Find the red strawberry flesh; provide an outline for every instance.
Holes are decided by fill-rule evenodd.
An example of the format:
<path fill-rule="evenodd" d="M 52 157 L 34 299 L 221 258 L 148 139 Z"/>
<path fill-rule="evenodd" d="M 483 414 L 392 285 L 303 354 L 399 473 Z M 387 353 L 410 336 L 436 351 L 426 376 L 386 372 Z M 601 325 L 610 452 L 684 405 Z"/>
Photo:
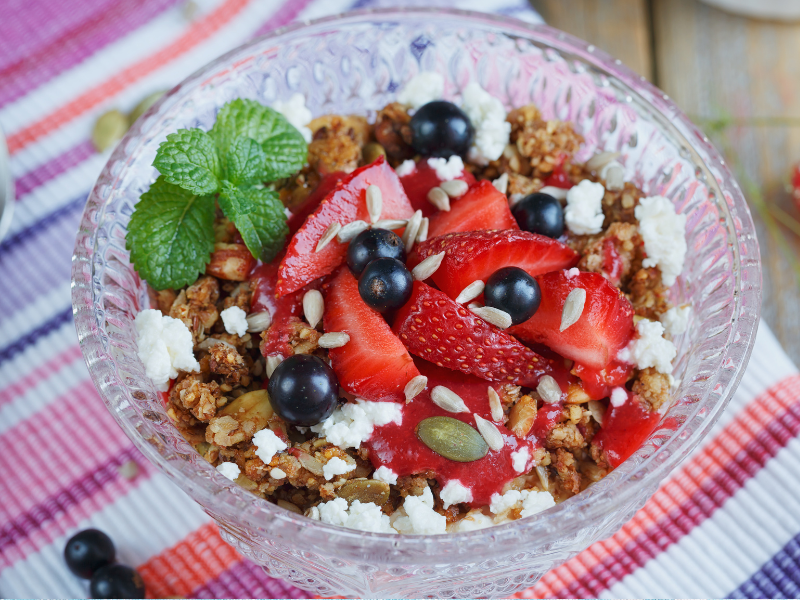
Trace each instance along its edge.
<path fill-rule="evenodd" d="M 427 159 L 422 159 L 416 166 L 413 172 L 400 178 L 406 193 L 413 208 L 421 210 L 424 216 L 428 216 L 436 212 L 436 209 L 427 198 L 429 191 L 434 187 L 439 186 L 442 182 L 435 169 L 428 164 Z M 475 184 L 475 178 L 469 171 L 465 170 L 455 179 L 463 180 L 470 185 Z"/>
<path fill-rule="evenodd" d="M 313 284 L 294 293 L 276 299 L 275 292 L 278 274 L 278 263 L 277 259 L 271 263 L 260 265 L 253 269 L 249 277 L 253 291 L 251 302 L 251 312 L 257 312 L 268 311 L 271 316 L 271 325 L 267 330 L 261 346 L 263 356 L 280 355 L 286 358 L 292 355 L 293 351 L 290 340 L 294 332 L 295 325 L 300 322 L 302 314 L 302 299 L 306 291 L 317 286 Z"/>
<path fill-rule="evenodd" d="M 506 333 L 476 316 L 464 307 L 456 303 L 445 294 L 417 280 L 414 284 L 411 299 L 398 311 L 393 329 L 411 353 L 437 365 L 492 381 L 517 384 L 535 388 L 541 376 L 548 374 L 554 376 L 561 386 L 562 390 L 566 390 L 567 374 L 557 361 L 547 359 L 537 354 Z"/>
<path fill-rule="evenodd" d="M 500 268 L 512 266 L 522 268 L 532 276 L 574 266 L 579 261 L 579 254 L 564 244 L 551 238 L 519 230 L 480 231 L 452 233 L 428 240 L 417 246 L 416 252 L 420 260 L 444 251 L 445 256 L 441 265 L 432 278 L 439 288 L 453 299 L 468 285 L 477 280 L 486 281 L 490 275 Z"/>
<path fill-rule="evenodd" d="M 430 217 L 428 239 L 448 233 L 464 231 L 518 229 L 518 225 L 511 214 L 506 196 L 497 190 L 489 181 L 484 180 L 476 183 L 460 198 L 451 200 L 451 211 L 439 212 Z"/>
<path fill-rule="evenodd" d="M 336 186 L 339 182 L 347 176 L 344 172 L 334 172 L 322 178 L 315 189 L 301 202 L 296 206 L 290 210 L 291 215 L 287 220 L 287 224 L 292 235 L 301 227 L 309 215 L 315 211 L 321 202 Z"/>
<path fill-rule="evenodd" d="M 642 405 L 640 398 L 628 391 L 628 398 L 622 405 L 615 407 L 610 404 L 603 420 L 603 426 L 591 442 L 602 449 L 609 464 L 612 468 L 616 468 L 636 451 L 652 433 L 661 419 L 661 415 L 656 412 L 646 410 Z"/>
<path fill-rule="evenodd" d="M 342 226 L 356 220 L 369 221 L 365 198 L 368 185 L 377 185 L 382 191 L 382 219 L 408 219 L 414 213 L 397 175 L 381 156 L 377 161 L 355 171 L 337 185 L 306 220 L 292 238 L 279 267 L 276 292 L 280 296 L 296 291 L 319 277 L 332 273 L 344 260 L 348 244 L 338 242 L 335 238 L 317 253 L 316 246 L 330 225 L 337 222 Z"/>
<path fill-rule="evenodd" d="M 542 296 L 539 308 L 531 319 L 508 329 L 509 333 L 526 342 L 544 344 L 562 356 L 594 369 L 602 369 L 615 359 L 619 350 L 626 346 L 634 334 L 633 316 L 634 312 L 630 303 L 618 289 L 612 285 L 599 273 L 582 272 L 569 278 L 564 270 L 537 276 Z M 577 288 L 583 288 L 586 292 L 586 299 L 582 314 L 575 323 L 562 332 L 560 327 L 565 301 L 570 292 Z"/>
<path fill-rule="evenodd" d="M 406 348 L 393 332 L 380 313 L 365 304 L 359 294 L 357 281 L 347 268 L 343 267 L 328 287 L 325 295 L 324 328 L 325 332 L 344 332 L 350 336 L 349 342 L 342 347 L 329 350 L 332 367 L 338 378 L 340 386 L 349 392 L 361 398 L 374 401 L 405 401 L 404 388 L 408 381 L 419 374 Z"/>

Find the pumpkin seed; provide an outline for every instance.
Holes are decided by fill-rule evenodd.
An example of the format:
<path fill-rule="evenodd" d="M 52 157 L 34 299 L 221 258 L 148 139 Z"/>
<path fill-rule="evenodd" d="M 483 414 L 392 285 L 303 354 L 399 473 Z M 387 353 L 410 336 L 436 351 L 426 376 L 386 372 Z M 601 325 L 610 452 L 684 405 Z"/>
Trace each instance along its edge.
<path fill-rule="evenodd" d="M 359 478 L 347 481 L 337 492 L 338 496 L 345 499 L 351 504 L 355 499 L 363 503 L 371 502 L 379 506 L 384 505 L 389 498 L 390 492 L 390 486 L 387 482 Z"/>
<path fill-rule="evenodd" d="M 489 447 L 479 432 L 468 424 L 455 418 L 444 416 L 426 418 L 417 425 L 417 435 L 422 442 L 437 454 L 454 461 L 461 462 L 470 462 L 481 459 L 488 453 Z"/>
<path fill-rule="evenodd" d="M 95 124 L 92 134 L 92 140 L 95 147 L 98 152 L 103 152 L 112 147 L 124 136 L 128 129 L 130 124 L 127 116 L 118 110 L 114 109 L 105 113 L 99 117 Z"/>
<path fill-rule="evenodd" d="M 365 145 L 362 150 L 362 153 L 364 164 L 371 164 L 381 156 L 386 156 L 386 151 L 382 145 L 374 142 L 370 142 Z"/>
<path fill-rule="evenodd" d="M 152 93 L 143 98 L 134 108 L 129 115 L 129 121 L 131 125 L 161 98 L 166 92 L 165 90 L 161 90 Z"/>

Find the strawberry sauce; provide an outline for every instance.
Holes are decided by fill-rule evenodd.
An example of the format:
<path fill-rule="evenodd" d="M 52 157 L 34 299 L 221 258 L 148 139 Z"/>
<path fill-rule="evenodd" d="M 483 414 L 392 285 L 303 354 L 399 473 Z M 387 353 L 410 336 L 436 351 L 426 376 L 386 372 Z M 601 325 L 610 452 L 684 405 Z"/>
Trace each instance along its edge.
<path fill-rule="evenodd" d="M 605 451 L 610 466 L 616 468 L 637 450 L 651 434 L 659 422 L 661 416 L 656 412 L 651 412 L 644 409 L 638 396 L 628 392 L 628 400 L 618 407 L 610 405 L 604 419 L 603 426 L 592 441 Z"/>
<path fill-rule="evenodd" d="M 614 360 L 602 369 L 597 369 L 576 363 L 571 371 L 581 379 L 583 389 L 592 399 L 597 400 L 606 398 L 610 395 L 612 388 L 617 387 L 624 386 L 628 380 L 633 369 L 633 365 Z"/>
<path fill-rule="evenodd" d="M 564 169 L 562 165 L 557 165 L 552 172 L 544 181 L 544 185 L 564 189 L 570 189 L 573 185 Z"/>
<path fill-rule="evenodd" d="M 416 364 L 422 374 L 428 377 L 428 387 L 404 407 L 402 425 L 391 424 L 376 428 L 366 445 L 370 451 L 370 459 L 375 467 L 386 466 L 396 473 L 399 477 L 432 471 L 441 486 L 452 480 L 457 480 L 472 491 L 473 499 L 470 504 L 475 507 L 489 504 L 493 493 L 501 493 L 504 485 L 521 474 L 513 469 L 511 453 L 528 444 L 532 452 L 534 445 L 518 438 L 502 425 L 495 423 L 504 438 L 505 446 L 499 451 L 490 450 L 482 459 L 470 462 L 458 462 L 443 457 L 426 446 L 416 435 L 417 426 L 424 419 L 435 416 L 446 416 L 458 419 L 476 428 L 473 412 L 491 421 L 487 389 L 490 385 L 497 389 L 499 385 L 475 377 L 437 367 L 429 362 L 416 359 Z M 436 406 L 430 398 L 430 391 L 437 385 L 448 387 L 462 398 L 471 412 L 451 413 Z"/>

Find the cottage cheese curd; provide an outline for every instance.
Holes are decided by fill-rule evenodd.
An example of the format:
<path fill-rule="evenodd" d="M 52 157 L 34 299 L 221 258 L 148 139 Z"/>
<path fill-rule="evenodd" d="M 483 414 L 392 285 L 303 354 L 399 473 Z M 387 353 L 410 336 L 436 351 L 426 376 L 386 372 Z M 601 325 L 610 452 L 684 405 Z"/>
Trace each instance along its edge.
<path fill-rule="evenodd" d="M 500 516 L 515 508 L 521 508 L 520 518 L 534 515 L 556 505 L 553 497 L 550 493 L 526 490 L 520 491 L 514 490 L 510 490 L 502 494 L 494 494 L 491 499 L 490 510 L 493 514 Z M 495 519 L 496 524 L 499 519 Z"/>
<path fill-rule="evenodd" d="M 622 349 L 618 355 L 619 361 L 635 364 L 638 369 L 654 367 L 661 373 L 668 374 L 672 372 L 672 362 L 678 351 L 672 342 L 663 338 L 664 328 L 660 322 L 653 321 L 646 319 L 641 319 L 637 325 L 637 335 L 626 348 Z"/>
<path fill-rule="evenodd" d="M 290 124 L 297 128 L 307 143 L 312 142 L 312 132 L 307 126 L 312 120 L 312 113 L 305 105 L 305 98 L 303 94 L 299 93 L 294 93 L 287 102 L 278 101 L 273 104 L 273 109 L 282 114 Z"/>
<path fill-rule="evenodd" d="M 510 139 L 511 124 L 506 121 L 506 112 L 500 100 L 492 96 L 481 87 L 478 83 L 473 81 L 464 89 L 461 109 L 467 114 L 475 130 L 475 138 L 473 144 L 468 153 L 468 159 L 478 165 L 485 165 L 501 156 Z"/>
<path fill-rule="evenodd" d="M 675 211 L 675 207 L 669 199 L 661 196 L 655 196 L 647 198 L 642 198 L 634 211 L 635 216 L 639 222 L 639 227 L 647 257 L 642 263 L 645 268 L 654 267 L 659 267 L 664 285 L 671 286 L 675 283 L 677 276 L 682 272 L 687 248 L 685 237 L 686 215 L 678 215 Z"/>
<path fill-rule="evenodd" d="M 440 497 L 443 502 L 443 506 L 446 510 L 451 505 L 472 501 L 473 497 L 472 492 L 458 480 L 451 480 L 440 490 Z"/>
<path fill-rule="evenodd" d="M 216 470 L 221 474 L 227 478 L 231 480 L 235 480 L 240 474 L 240 470 L 239 466 L 235 463 L 231 462 L 224 462 L 217 466 Z"/>
<path fill-rule="evenodd" d="M 682 334 L 687 330 L 689 321 L 691 314 L 691 307 L 687 305 L 688 306 L 674 307 L 671 308 L 661 315 L 660 320 L 667 333 L 673 336 Z"/>
<path fill-rule="evenodd" d="M 200 366 L 194 355 L 192 334 L 183 322 L 177 319 L 163 315 L 159 310 L 147 309 L 137 314 L 134 323 L 137 333 L 138 356 L 144 365 L 146 374 L 156 385 L 159 390 L 166 391 L 170 380 L 176 378 L 179 371 L 196 372 L 200 371 Z"/>
<path fill-rule="evenodd" d="M 350 464 L 338 457 L 332 457 L 323 467 L 323 474 L 326 480 L 332 480 L 335 476 L 344 474 L 354 470 L 356 468 L 356 464 Z"/>
<path fill-rule="evenodd" d="M 414 534 L 439 534 L 446 533 L 446 517 L 434 511 L 434 499 L 430 488 L 426 488 L 422 496 L 407 496 L 402 507 L 392 515 L 392 525 L 399 533 Z"/>
<path fill-rule="evenodd" d="M 416 109 L 430 102 L 441 98 L 444 91 L 444 79 L 441 74 L 434 72 L 420 72 L 409 81 L 397 97 L 398 102 L 408 105 Z"/>
<path fill-rule="evenodd" d="M 587 180 L 583 180 L 577 185 L 568 190 L 566 197 L 567 204 L 564 213 L 565 224 L 572 232 L 580 235 L 595 234 L 601 231 L 604 220 L 604 215 L 602 211 L 602 200 L 605 193 L 604 185 Z"/>
<path fill-rule="evenodd" d="M 381 481 L 392 485 L 397 483 L 398 475 L 392 470 L 384 466 L 382 466 L 374 471 L 373 476 L 373 480 Z"/>
<path fill-rule="evenodd" d="M 407 159 L 400 164 L 395 171 L 398 177 L 404 177 L 409 175 L 415 171 L 416 167 L 415 161 L 411 159 Z"/>
<path fill-rule="evenodd" d="M 338 407 L 330 417 L 321 423 L 310 427 L 313 432 L 325 437 L 331 443 L 343 449 L 350 448 L 360 448 L 361 443 L 369 439 L 375 426 L 382 426 L 392 422 L 399 424 L 402 422 L 402 407 L 396 402 L 373 402 L 357 399 L 356 403 L 349 403 Z"/>
<path fill-rule="evenodd" d="M 220 312 L 220 316 L 226 331 L 232 335 L 244 336 L 247 332 L 248 324 L 246 318 L 246 314 L 244 310 L 237 306 L 232 306 Z"/>
<path fill-rule="evenodd" d="M 390 526 L 390 517 L 382 513 L 381 507 L 371 502 L 365 503 L 355 499 L 350 506 L 344 498 L 336 498 L 311 508 L 308 513 L 309 517 L 326 523 L 377 533 L 398 533 Z"/>
<path fill-rule="evenodd" d="M 522 446 L 520 449 L 511 453 L 512 466 L 516 472 L 521 473 L 525 472 L 530 456 L 530 451 L 528 446 Z"/>
<path fill-rule="evenodd" d="M 253 443 L 256 448 L 255 452 L 256 456 L 262 460 L 267 466 L 270 462 L 277 453 L 287 449 L 287 444 L 277 436 L 272 430 L 266 428 L 257 432 L 253 437 Z"/>
<path fill-rule="evenodd" d="M 464 164 L 460 156 L 454 155 L 447 159 L 443 158 L 429 158 L 427 161 L 428 165 L 435 170 L 438 178 L 442 181 L 450 181 L 460 176 L 464 170 Z"/>

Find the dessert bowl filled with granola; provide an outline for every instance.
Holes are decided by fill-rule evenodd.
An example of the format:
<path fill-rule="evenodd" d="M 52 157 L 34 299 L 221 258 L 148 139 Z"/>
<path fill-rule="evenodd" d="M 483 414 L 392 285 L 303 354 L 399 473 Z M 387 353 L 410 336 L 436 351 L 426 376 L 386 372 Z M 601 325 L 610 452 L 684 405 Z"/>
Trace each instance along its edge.
<path fill-rule="evenodd" d="M 485 15 L 414 10 L 356 13 L 280 31 L 230 53 L 182 83 L 141 119 L 118 147 L 89 198 L 74 257 L 76 325 L 94 381 L 118 421 L 145 454 L 216 518 L 226 539 L 273 574 L 323 594 L 472 596 L 509 594 L 622 525 L 709 429 L 732 394 L 751 350 L 760 306 L 760 267 L 752 223 L 741 193 L 714 149 L 667 98 L 594 48 L 554 30 Z"/>

